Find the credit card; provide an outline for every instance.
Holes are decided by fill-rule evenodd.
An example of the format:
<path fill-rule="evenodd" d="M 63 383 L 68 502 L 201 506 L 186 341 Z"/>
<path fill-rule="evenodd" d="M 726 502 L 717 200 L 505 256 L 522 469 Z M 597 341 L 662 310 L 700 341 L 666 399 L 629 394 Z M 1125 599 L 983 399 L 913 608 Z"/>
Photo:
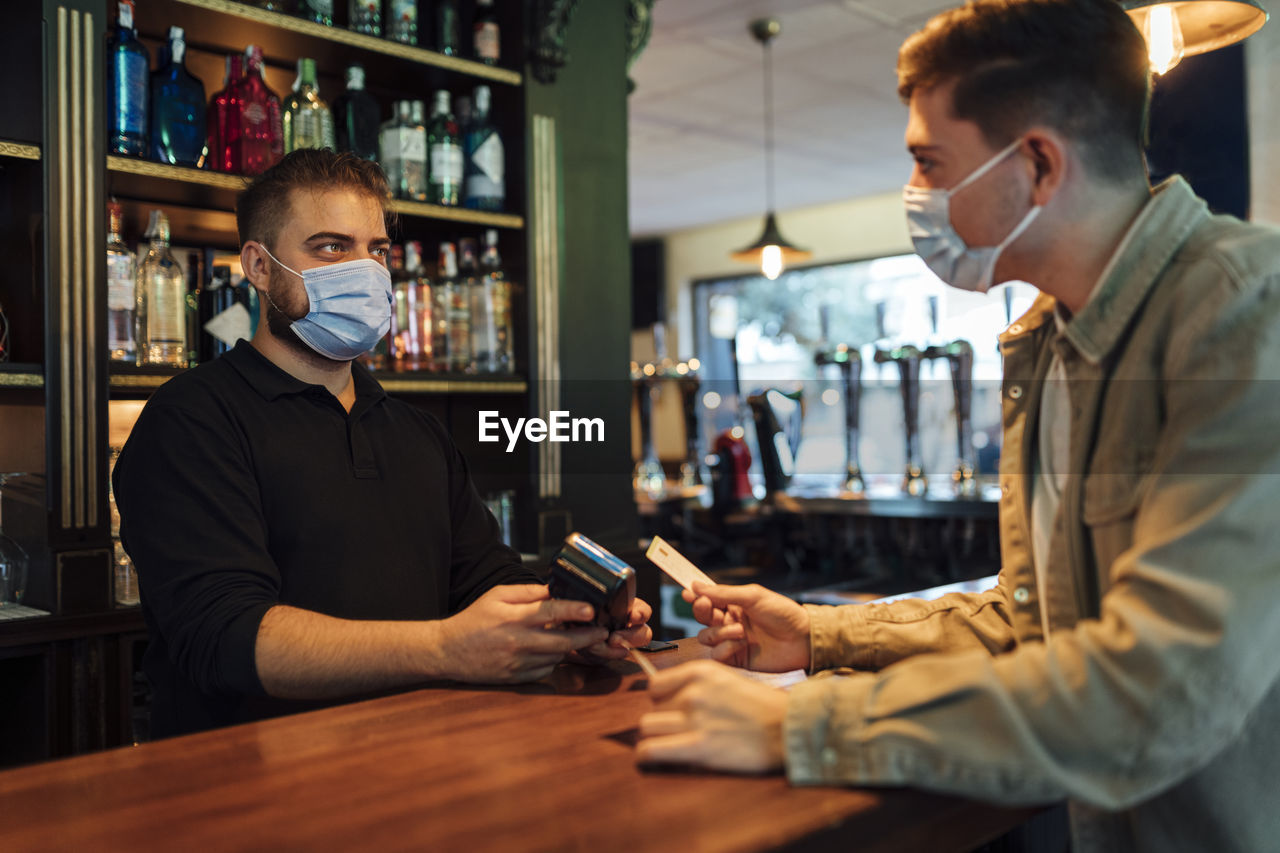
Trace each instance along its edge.
<path fill-rule="evenodd" d="M 646 557 L 661 569 L 678 584 L 691 591 L 695 581 L 711 584 L 715 582 L 661 537 L 655 536 L 646 552 Z"/>

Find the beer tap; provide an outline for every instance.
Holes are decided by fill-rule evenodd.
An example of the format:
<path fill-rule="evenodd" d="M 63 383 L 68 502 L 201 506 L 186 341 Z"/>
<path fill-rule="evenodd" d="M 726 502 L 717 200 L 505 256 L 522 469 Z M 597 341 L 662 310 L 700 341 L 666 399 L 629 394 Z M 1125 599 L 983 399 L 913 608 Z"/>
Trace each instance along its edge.
<path fill-rule="evenodd" d="M 888 349 L 876 348 L 875 361 L 880 364 L 892 362 L 898 366 L 903 404 L 906 438 L 907 469 L 903 479 L 902 490 L 913 497 L 923 497 L 927 490 L 928 482 L 923 470 L 919 441 L 919 381 L 922 353 L 916 346 L 905 344 Z"/>
<path fill-rule="evenodd" d="M 865 494 L 865 482 L 861 473 L 859 458 L 859 434 L 860 394 L 862 359 L 857 349 L 842 343 L 831 349 L 819 351 L 815 356 L 815 363 L 820 367 L 833 364 L 838 368 L 842 382 L 845 414 L 845 454 L 846 470 L 842 488 L 843 492 L 861 496 Z"/>
<path fill-rule="evenodd" d="M 652 363 L 641 365 L 631 362 L 631 378 L 638 411 L 641 440 L 641 458 L 636 464 L 633 475 L 633 488 L 656 497 L 665 490 L 665 476 L 654 446 L 652 427 L 652 398 L 657 389 L 655 377 L 658 369 Z"/>
<path fill-rule="evenodd" d="M 708 478 L 703 454 L 700 450 L 700 435 L 697 408 L 697 397 L 701 383 L 697 371 L 700 365 L 696 358 L 675 365 L 677 387 L 681 396 L 685 427 L 686 445 L 686 457 L 680 467 L 680 481 L 682 487 L 693 487 L 707 484 Z"/>
<path fill-rule="evenodd" d="M 944 358 L 949 365 L 954 399 L 957 434 L 957 464 L 952 474 L 954 494 L 958 497 L 974 497 L 977 493 L 972 435 L 971 405 L 972 395 L 973 348 L 966 340 L 955 340 L 948 344 L 931 346 L 924 352 L 924 357 L 930 359 Z"/>

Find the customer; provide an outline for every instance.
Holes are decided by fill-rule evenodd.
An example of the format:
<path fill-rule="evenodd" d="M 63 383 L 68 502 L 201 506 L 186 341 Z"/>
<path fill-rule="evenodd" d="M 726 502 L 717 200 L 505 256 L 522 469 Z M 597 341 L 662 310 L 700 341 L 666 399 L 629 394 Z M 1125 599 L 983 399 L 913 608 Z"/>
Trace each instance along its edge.
<path fill-rule="evenodd" d="M 385 178 L 377 165 L 347 154 L 305 149 L 289 155 L 242 193 L 237 208 L 243 270 L 263 301 L 264 318 L 250 342 L 169 381 L 150 398 L 118 460 L 114 480 L 124 545 L 136 564 L 150 641 L 143 666 L 153 686 L 152 734 L 167 736 L 307 707 L 287 700 L 328 700 L 435 679 L 512 683 L 542 678 L 572 650 L 610 659 L 626 655 L 619 642 L 647 643 L 649 606 L 637 600 L 629 628 L 607 639 L 604 628 L 567 626 L 592 617 L 589 604 L 555 600 L 500 540 L 498 526 L 473 487 L 466 464 L 440 422 L 405 402 L 391 398 L 355 359 L 387 333 L 391 309 Z"/>
<path fill-rule="evenodd" d="M 803 607 L 758 587 L 699 586 L 694 613 L 709 626 L 700 636 L 719 660 L 760 670 L 848 668 L 874 671 L 811 679 L 784 694 L 713 663 L 678 667 L 652 680 L 656 710 L 642 719 L 638 758 L 749 772 L 785 771 L 796 784 L 907 785 L 1017 805 L 1069 799 L 1075 850 L 1276 850 L 1280 833 L 1275 784 L 1280 741 L 1280 393 L 1280 232 L 1211 214 L 1180 177 L 1149 189 L 1143 153 L 1150 87 L 1143 39 L 1115 0 L 980 0 L 936 17 L 902 46 L 898 66 L 900 91 L 910 108 L 905 141 L 917 164 L 904 195 L 915 246 L 935 273 L 957 288 L 982 291 L 994 282 L 1026 280 L 1042 291 L 1032 308 L 1000 337 L 1004 361 L 1000 523 L 1003 566 L 997 588 L 985 593 L 868 606 Z"/>

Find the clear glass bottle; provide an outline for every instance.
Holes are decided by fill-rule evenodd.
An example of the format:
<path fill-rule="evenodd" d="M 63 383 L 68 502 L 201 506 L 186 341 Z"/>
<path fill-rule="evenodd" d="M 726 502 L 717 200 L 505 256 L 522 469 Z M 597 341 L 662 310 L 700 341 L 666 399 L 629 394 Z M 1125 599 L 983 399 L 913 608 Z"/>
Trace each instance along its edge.
<path fill-rule="evenodd" d="M 397 371 L 406 369 L 406 357 L 408 342 L 408 299 L 409 277 L 405 268 L 405 248 L 398 244 L 393 244 L 390 249 L 388 264 L 392 281 L 393 305 L 389 338 L 388 353 L 392 369 Z"/>
<path fill-rule="evenodd" d="M 379 160 L 387 176 L 392 194 L 397 198 L 422 201 L 426 199 L 427 188 L 426 173 L 426 131 L 420 120 L 415 123 L 413 119 L 414 105 L 409 101 L 397 101 L 396 112 L 392 119 L 382 125 L 379 138 Z"/>
<path fill-rule="evenodd" d="M 501 32 L 496 17 L 493 0 L 477 0 L 473 23 L 473 55 L 477 60 L 489 65 L 494 65 L 499 62 L 501 53 Z"/>
<path fill-rule="evenodd" d="M 471 360 L 473 369 L 479 372 L 490 372 L 490 365 L 496 344 L 496 331 L 492 299 L 484 278 L 479 273 L 477 242 L 474 238 L 465 238 L 459 241 L 459 277 L 467 291 L 470 304 Z"/>
<path fill-rule="evenodd" d="M 467 208 L 489 211 L 501 211 L 505 203 L 505 151 L 501 136 L 490 120 L 491 91 L 487 85 L 476 86 L 471 122 L 465 129 L 463 144 L 465 165 L 464 178 L 464 204 Z"/>
<path fill-rule="evenodd" d="M 138 40 L 134 27 L 134 0 L 120 0 L 117 4 L 117 27 L 107 45 L 108 70 L 107 91 L 107 150 L 109 154 L 144 156 L 148 153 L 149 109 L 149 54 L 145 46 Z"/>
<path fill-rule="evenodd" d="M 457 0 L 436 0 L 435 7 L 435 50 L 445 55 L 454 56 L 460 55 L 461 50 L 460 45 L 459 9 Z"/>
<path fill-rule="evenodd" d="M 151 75 L 150 133 L 152 158 L 167 164 L 199 168 L 203 167 L 206 154 L 206 106 L 204 85 L 185 68 L 186 43 L 183 27 L 170 27 L 166 62 Z"/>
<path fill-rule="evenodd" d="M 356 32 L 377 37 L 382 36 L 382 0 L 348 0 L 348 28 Z"/>
<path fill-rule="evenodd" d="M 407 369 L 417 371 L 430 369 L 433 363 L 434 330 L 434 288 L 425 268 L 422 246 L 419 241 L 409 241 L 405 246 L 406 267 L 409 275 L 406 310 L 407 317 L 406 364 Z"/>
<path fill-rule="evenodd" d="M 418 0 L 388 0 L 386 15 L 386 24 L 385 28 L 388 39 L 407 44 L 418 45 Z"/>
<path fill-rule="evenodd" d="M 471 291 L 459 274 L 455 244 L 451 242 L 441 242 L 439 250 L 438 277 L 438 287 L 443 297 L 446 334 L 445 369 L 451 372 L 470 372 L 472 367 L 471 348 Z M 435 363 L 441 363 L 438 356 Z"/>
<path fill-rule="evenodd" d="M 298 76 L 295 81 L 292 93 L 285 102 L 283 112 L 283 134 L 284 154 L 306 148 L 335 148 L 333 119 L 327 103 L 320 98 L 317 81 L 315 59 L 301 57 L 298 61 Z"/>
<path fill-rule="evenodd" d="M 352 64 L 346 68 L 346 89 L 333 103 L 333 115 L 337 150 L 351 152 L 366 159 L 378 161 L 380 110 L 376 102 L 365 90 L 365 69 L 359 64 Z"/>
<path fill-rule="evenodd" d="M 135 295 L 136 277 L 135 255 L 122 240 L 123 209 L 119 202 L 113 200 L 108 203 L 109 231 L 107 241 L 108 354 L 111 360 L 136 363 L 135 328 L 136 299 Z"/>
<path fill-rule="evenodd" d="M 223 89 L 215 93 L 210 99 L 207 111 L 208 145 L 207 166 L 213 170 L 223 172 L 238 172 L 240 168 L 241 128 L 243 104 L 241 90 L 243 86 L 243 57 L 237 54 L 226 56 L 226 66 Z"/>
<path fill-rule="evenodd" d="M 170 228 L 167 217 L 161 210 L 152 210 L 147 235 L 151 241 L 146 255 L 139 264 L 136 288 L 137 309 L 136 334 L 139 364 L 161 365 L 177 367 L 186 367 L 187 351 L 186 337 L 187 317 L 186 283 L 181 267 L 173 257 L 169 248 Z"/>
<path fill-rule="evenodd" d="M 507 373 L 514 371 L 514 329 L 512 311 L 512 286 L 504 273 L 498 247 L 498 233 L 496 229 L 488 229 L 485 234 L 485 247 L 480 259 L 480 274 L 493 332 L 492 342 L 488 362 L 488 371 Z"/>
<path fill-rule="evenodd" d="M 299 0 L 296 14 L 306 20 L 327 26 L 333 26 L 333 0 Z"/>
<path fill-rule="evenodd" d="M 450 93 L 446 90 L 438 90 L 434 95 L 432 112 L 427 133 L 427 142 L 429 162 L 427 201 L 434 204 L 454 206 L 459 205 L 464 163 L 459 130 L 450 108 Z"/>
<path fill-rule="evenodd" d="M 29 559 L 24 549 L 14 540 L 4 533 L 3 517 L 0 513 L 0 607 L 21 603 L 25 592 L 29 568 Z M 6 478 L 6 474 L 0 474 L 0 511 L 3 507 L 3 494 Z"/>
<path fill-rule="evenodd" d="M 263 60 L 262 47 L 250 44 L 245 51 L 245 72 L 240 93 L 241 99 L 240 160 L 237 172 L 248 175 L 260 174 L 280 160 L 283 155 L 282 109 L 280 100 L 267 86 L 262 74 Z"/>

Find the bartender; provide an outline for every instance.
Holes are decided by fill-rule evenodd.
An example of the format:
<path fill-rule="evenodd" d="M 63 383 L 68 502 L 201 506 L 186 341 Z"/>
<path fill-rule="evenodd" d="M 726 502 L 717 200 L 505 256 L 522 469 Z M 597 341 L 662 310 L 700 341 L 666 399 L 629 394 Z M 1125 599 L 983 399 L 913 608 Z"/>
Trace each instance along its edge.
<path fill-rule="evenodd" d="M 437 419 L 387 394 L 355 358 L 373 347 L 388 330 L 391 307 L 385 177 L 376 163 L 326 150 L 297 150 L 244 190 L 236 205 L 242 267 L 266 309 L 252 340 L 167 382 L 147 402 L 118 460 L 113 483 L 121 517 L 121 540 L 137 567 L 142 608 L 150 638 L 143 666 L 153 687 L 152 734 L 164 736 L 240 722 L 424 681 L 519 682 L 543 678 L 568 655 L 605 660 L 625 657 L 623 642 L 641 646 L 650 639 L 648 603 L 635 601 L 626 628 L 613 633 L 579 624 L 594 618 L 588 603 L 554 599 L 500 538 L 498 525 L 475 491 L 465 461 Z"/>

